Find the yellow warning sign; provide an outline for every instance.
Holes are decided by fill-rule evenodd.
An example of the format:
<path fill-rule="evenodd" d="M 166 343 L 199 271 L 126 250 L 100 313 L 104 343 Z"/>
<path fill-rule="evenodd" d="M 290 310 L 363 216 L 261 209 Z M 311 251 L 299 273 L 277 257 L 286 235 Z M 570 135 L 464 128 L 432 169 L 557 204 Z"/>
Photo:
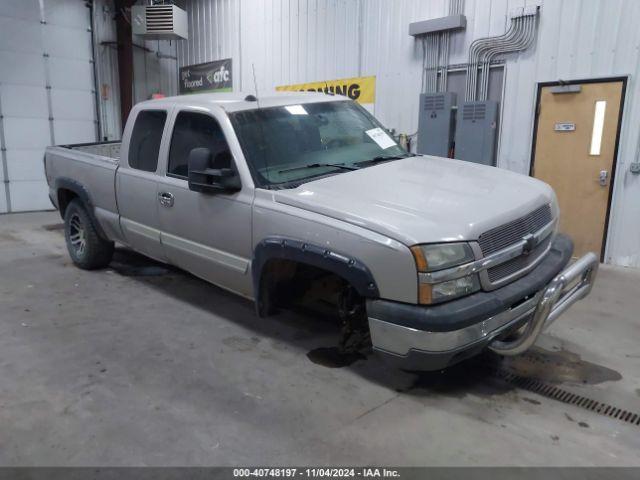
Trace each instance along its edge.
<path fill-rule="evenodd" d="M 346 96 L 359 103 L 365 105 L 373 105 L 375 102 L 375 76 L 359 77 L 322 81 L 291 85 L 276 86 L 276 90 L 281 91 L 305 91 L 331 93 Z"/>

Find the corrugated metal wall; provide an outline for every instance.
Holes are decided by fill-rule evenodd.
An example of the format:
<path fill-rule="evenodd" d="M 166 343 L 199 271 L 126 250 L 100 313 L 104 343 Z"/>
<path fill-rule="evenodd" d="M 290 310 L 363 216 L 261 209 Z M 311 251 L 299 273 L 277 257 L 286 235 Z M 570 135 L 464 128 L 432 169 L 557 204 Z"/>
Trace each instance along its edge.
<path fill-rule="evenodd" d="M 235 90 L 253 91 L 252 64 L 255 68 L 259 89 L 265 91 L 281 84 L 363 75 L 375 75 L 377 79 L 376 114 L 388 127 L 411 134 L 417 127 L 417 97 L 420 88 L 421 68 L 421 47 L 407 33 L 409 22 L 444 16 L 448 10 L 448 0 L 191 0 L 187 2 L 190 38 L 177 44 L 179 66 L 229 57 L 233 57 Z M 504 33 L 511 10 L 534 3 L 542 5 L 536 46 L 526 52 L 507 56 L 501 138 L 498 153 L 498 166 L 526 174 L 529 170 L 534 113 L 536 82 L 627 75 L 631 75 L 627 92 L 606 259 L 616 264 L 640 267 L 640 177 L 629 173 L 629 164 L 636 154 L 639 133 L 640 109 L 636 100 L 640 92 L 636 80 L 640 67 L 640 5 L 637 0 L 466 0 L 464 12 L 468 23 L 466 30 L 452 36 L 450 64 L 466 62 L 469 43 L 476 38 Z"/>
<path fill-rule="evenodd" d="M 101 112 L 101 137 L 110 140 L 119 139 L 122 131 L 120 118 L 119 87 L 114 2 L 110 0 L 94 0 L 94 23 L 95 29 L 94 40 L 96 52 L 96 65 Z M 145 40 L 141 37 L 134 35 L 133 98 L 135 103 L 149 99 L 153 93 L 162 93 L 168 96 L 177 95 L 177 42 L 165 40 Z"/>
<path fill-rule="evenodd" d="M 95 0 L 93 9 L 94 37 L 94 44 L 96 61 L 97 87 L 99 92 L 100 128 L 101 126 L 100 139 L 115 140 L 121 137 L 121 122 L 119 96 L 119 86 L 116 39 L 116 29 L 114 19 L 114 10 L 111 0 Z"/>

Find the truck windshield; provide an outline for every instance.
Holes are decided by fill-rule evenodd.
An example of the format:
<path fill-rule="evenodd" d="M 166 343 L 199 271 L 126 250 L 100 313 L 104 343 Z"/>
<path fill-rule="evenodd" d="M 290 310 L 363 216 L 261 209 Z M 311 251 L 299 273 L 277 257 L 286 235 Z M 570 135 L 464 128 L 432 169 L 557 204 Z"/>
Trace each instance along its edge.
<path fill-rule="evenodd" d="M 370 114 L 357 104 L 347 101 L 326 102 L 272 107 L 231 113 L 230 117 L 257 185 L 264 188 L 295 186 L 303 181 L 331 174 L 343 173 L 380 162 L 409 156 Z"/>

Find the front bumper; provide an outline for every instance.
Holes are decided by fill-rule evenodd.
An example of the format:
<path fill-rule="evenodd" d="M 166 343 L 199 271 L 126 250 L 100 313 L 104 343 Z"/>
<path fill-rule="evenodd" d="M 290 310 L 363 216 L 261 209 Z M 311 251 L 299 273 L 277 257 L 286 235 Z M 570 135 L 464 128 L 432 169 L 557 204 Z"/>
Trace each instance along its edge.
<path fill-rule="evenodd" d="M 440 305 L 428 307 L 381 300 L 367 300 L 367 310 L 372 343 L 375 350 L 400 363 L 405 368 L 424 370 L 441 369 L 477 354 L 487 347 L 502 355 L 513 355 L 521 353 L 531 347 L 539 334 L 561 315 L 571 305 L 589 293 L 596 275 L 599 261 L 595 254 L 589 253 L 564 270 L 571 257 L 574 246 L 568 237 L 558 234 L 545 258 L 537 267 L 525 276 L 499 289 L 489 292 L 481 292 Z M 520 335 L 508 342 L 502 339 L 505 333 L 519 331 Z"/>

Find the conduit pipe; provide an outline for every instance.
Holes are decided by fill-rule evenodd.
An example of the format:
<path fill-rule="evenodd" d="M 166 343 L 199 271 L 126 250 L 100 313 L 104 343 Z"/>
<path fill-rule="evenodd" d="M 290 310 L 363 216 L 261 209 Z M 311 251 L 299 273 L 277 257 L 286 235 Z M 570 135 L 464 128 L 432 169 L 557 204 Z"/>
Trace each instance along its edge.
<path fill-rule="evenodd" d="M 503 35 L 496 37 L 480 38 L 471 43 L 468 60 L 465 99 L 472 102 L 478 98 L 477 94 L 479 89 L 480 99 L 486 100 L 488 93 L 488 85 L 489 69 L 491 61 L 495 55 L 523 50 L 529 47 L 535 37 L 538 8 L 523 12 L 516 16 L 512 17 L 509 29 Z M 482 64 L 482 76 L 478 87 L 478 71 Z"/>
<path fill-rule="evenodd" d="M 439 91 L 446 91 L 448 78 L 447 73 L 449 58 L 451 31 L 434 33 L 425 35 L 421 42 L 423 50 L 422 73 L 422 78 L 421 89 L 423 93 L 433 93 Z M 449 15 L 461 14 L 464 8 L 464 0 L 449 0 Z"/>
<path fill-rule="evenodd" d="M 535 21 L 535 17 L 525 17 L 518 20 L 522 23 L 522 27 L 518 31 L 517 35 L 512 41 L 499 46 L 488 49 L 483 52 L 483 56 L 480 60 L 482 67 L 480 78 L 478 100 L 486 100 L 488 96 L 489 68 L 492 60 L 496 55 L 501 54 L 524 50 L 529 47 L 534 37 Z"/>
<path fill-rule="evenodd" d="M 513 18 L 508 29 L 503 35 L 495 37 L 480 38 L 473 41 L 469 49 L 469 57 L 467 67 L 466 88 L 466 92 L 465 96 L 466 100 L 475 100 L 476 96 L 476 88 L 478 64 L 478 59 L 483 49 L 505 42 L 509 42 L 517 33 L 517 26 L 518 22 Z"/>

